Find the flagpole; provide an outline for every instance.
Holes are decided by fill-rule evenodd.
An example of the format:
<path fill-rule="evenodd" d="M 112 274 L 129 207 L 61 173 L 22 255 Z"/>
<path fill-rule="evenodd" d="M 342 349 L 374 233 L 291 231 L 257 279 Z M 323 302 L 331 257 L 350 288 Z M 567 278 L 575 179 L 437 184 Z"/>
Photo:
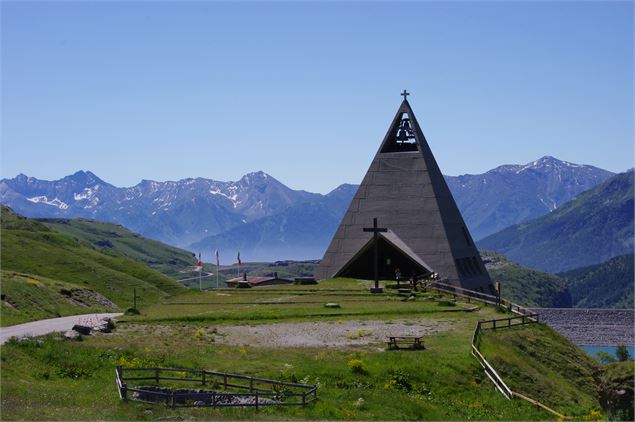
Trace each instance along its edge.
<path fill-rule="evenodd" d="M 216 287 L 218 290 L 219 286 L 219 276 L 220 266 L 219 253 L 218 248 L 215 253 L 216 257 L 217 271 L 217 280 Z"/>

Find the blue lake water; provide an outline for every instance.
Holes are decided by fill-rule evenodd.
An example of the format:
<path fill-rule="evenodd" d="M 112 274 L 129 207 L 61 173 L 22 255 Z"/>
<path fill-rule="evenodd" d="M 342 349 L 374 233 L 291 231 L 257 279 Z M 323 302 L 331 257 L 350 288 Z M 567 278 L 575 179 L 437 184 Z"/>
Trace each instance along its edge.
<path fill-rule="evenodd" d="M 582 345 L 581 348 L 588 354 L 597 359 L 596 353 L 600 351 L 603 351 L 615 356 L 615 352 L 618 346 L 596 346 Z M 635 356 L 635 346 L 627 346 L 627 348 L 631 357 Z"/>

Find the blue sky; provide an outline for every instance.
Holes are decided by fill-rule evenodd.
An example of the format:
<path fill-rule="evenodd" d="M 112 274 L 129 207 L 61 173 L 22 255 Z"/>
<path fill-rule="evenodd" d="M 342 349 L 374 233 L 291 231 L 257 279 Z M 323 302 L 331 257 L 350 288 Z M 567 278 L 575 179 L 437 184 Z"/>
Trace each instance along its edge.
<path fill-rule="evenodd" d="M 81 169 L 90 170 L 116 186 L 132 186 L 142 179 L 173 180 L 194 176 L 233 181 L 250 171 L 263 170 L 291 187 L 326 193 L 341 183 L 360 183 L 399 105 L 404 87 L 412 93 L 409 100 L 444 174 L 480 173 L 501 164 L 528 162 L 545 155 L 620 172 L 633 166 L 633 2 L 425 2 L 387 3 L 277 2 L 273 3 L 161 2 L 2 2 L 2 177 L 13 177 L 20 172 L 43 179 L 57 179 Z"/>

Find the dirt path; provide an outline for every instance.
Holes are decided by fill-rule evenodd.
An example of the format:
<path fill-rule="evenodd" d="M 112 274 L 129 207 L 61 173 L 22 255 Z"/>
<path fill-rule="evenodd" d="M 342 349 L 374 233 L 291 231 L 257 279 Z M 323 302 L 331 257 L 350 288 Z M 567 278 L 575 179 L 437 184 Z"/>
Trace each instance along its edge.
<path fill-rule="evenodd" d="M 102 318 L 107 317 L 114 318 L 123 315 L 122 313 L 96 313 L 90 314 L 77 315 L 50 319 L 42 320 L 0 328 L 0 344 L 4 344 L 9 338 L 14 337 L 37 336 L 47 334 L 52 332 L 65 331 L 69 330 L 76 324 L 86 323 L 90 321 L 96 322 Z"/>
<path fill-rule="evenodd" d="M 382 342 L 390 335 L 418 335 L 425 336 L 453 329 L 454 320 L 445 319 L 421 319 L 413 320 L 376 321 L 363 320 L 327 321 L 292 323 L 281 323 L 251 326 L 224 326 L 218 327 L 218 336 L 214 338 L 217 343 L 237 345 L 271 347 L 333 347 L 368 344 Z"/>

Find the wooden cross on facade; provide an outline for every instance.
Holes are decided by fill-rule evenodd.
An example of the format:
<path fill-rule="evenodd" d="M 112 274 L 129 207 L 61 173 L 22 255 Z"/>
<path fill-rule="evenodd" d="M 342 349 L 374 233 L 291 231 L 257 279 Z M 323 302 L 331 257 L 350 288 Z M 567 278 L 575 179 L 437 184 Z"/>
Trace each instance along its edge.
<path fill-rule="evenodd" d="M 378 228 L 377 218 L 373 218 L 373 228 L 363 228 L 364 232 L 373 232 L 373 249 L 374 257 L 373 261 L 374 269 L 374 279 L 375 283 L 374 288 L 371 288 L 371 293 L 382 293 L 383 290 L 379 287 L 379 281 L 378 262 L 379 258 L 378 253 L 378 236 L 380 232 L 387 232 L 387 228 Z"/>

